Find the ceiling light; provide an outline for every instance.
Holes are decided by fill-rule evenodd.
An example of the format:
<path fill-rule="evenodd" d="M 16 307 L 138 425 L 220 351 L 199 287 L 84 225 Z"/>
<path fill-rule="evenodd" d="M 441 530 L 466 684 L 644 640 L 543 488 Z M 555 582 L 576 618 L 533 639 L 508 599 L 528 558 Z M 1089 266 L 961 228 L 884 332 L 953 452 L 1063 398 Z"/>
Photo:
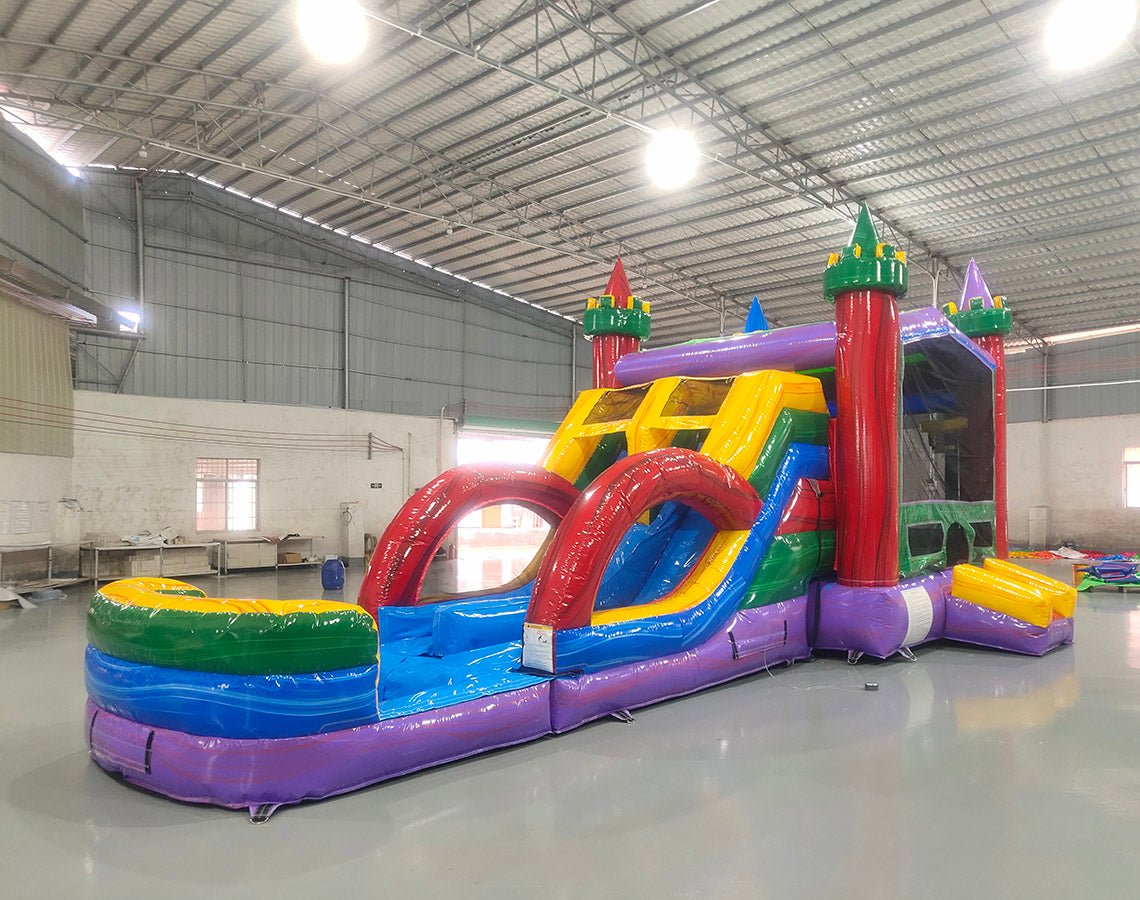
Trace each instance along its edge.
<path fill-rule="evenodd" d="M 1045 46 L 1052 64 L 1059 69 L 1074 70 L 1090 66 L 1103 59 L 1127 39 L 1136 21 L 1137 11 L 1136 0 L 1062 0 L 1054 9 L 1046 25 Z"/>
<path fill-rule="evenodd" d="M 141 322 L 141 316 L 137 311 L 123 310 L 116 310 L 116 314 L 120 317 L 119 331 L 129 333 L 138 333 Z"/>
<path fill-rule="evenodd" d="M 367 39 L 367 21 L 364 11 L 356 0 L 298 0 L 296 11 L 297 25 L 303 40 L 308 48 L 320 61 L 330 64 L 346 64 L 360 55 Z"/>
<path fill-rule="evenodd" d="M 671 128 L 656 133 L 649 143 L 646 154 L 646 166 L 651 181 L 657 186 L 666 190 L 673 190 L 681 187 L 689 182 L 695 174 L 699 157 L 699 151 L 694 137 L 689 131 Z"/>

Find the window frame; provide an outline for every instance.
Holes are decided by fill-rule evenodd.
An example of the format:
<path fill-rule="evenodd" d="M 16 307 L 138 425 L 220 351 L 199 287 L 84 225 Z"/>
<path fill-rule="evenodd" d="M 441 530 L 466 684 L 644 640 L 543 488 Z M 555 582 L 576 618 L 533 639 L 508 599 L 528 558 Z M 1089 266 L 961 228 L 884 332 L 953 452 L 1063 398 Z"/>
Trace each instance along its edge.
<path fill-rule="evenodd" d="M 260 488 L 261 458 L 241 457 L 195 457 L 195 532 L 199 534 L 251 534 L 259 531 L 261 513 Z M 223 528 L 202 527 L 199 500 L 201 486 L 208 483 L 223 484 L 223 501 L 222 512 Z M 232 500 L 232 488 L 233 484 L 253 484 L 253 522 L 249 528 L 230 528 Z M 201 463 L 225 463 L 225 475 L 221 480 L 212 482 L 203 476 Z M 252 480 L 231 477 L 231 465 L 236 463 L 248 468 L 251 463 L 254 471 Z"/>
<path fill-rule="evenodd" d="M 1134 477 L 1138 485 L 1140 485 L 1140 447 L 1124 447 L 1122 455 L 1123 460 L 1122 469 L 1122 500 L 1124 508 L 1140 510 L 1140 487 L 1138 487 L 1136 498 L 1131 498 L 1129 490 L 1130 472 L 1135 471 Z"/>

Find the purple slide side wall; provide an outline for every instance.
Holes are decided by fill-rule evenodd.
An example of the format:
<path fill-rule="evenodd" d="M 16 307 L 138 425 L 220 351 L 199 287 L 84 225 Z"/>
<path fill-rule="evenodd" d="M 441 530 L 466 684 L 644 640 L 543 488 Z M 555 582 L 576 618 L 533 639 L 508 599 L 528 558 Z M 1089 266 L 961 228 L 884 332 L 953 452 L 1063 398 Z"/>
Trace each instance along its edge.
<path fill-rule="evenodd" d="M 1059 646 L 1073 643 L 1074 623 L 1073 618 L 1055 618 L 1047 627 L 1037 626 L 984 608 L 955 597 L 949 597 L 946 606 L 946 638 L 957 641 L 1030 655 L 1040 656 Z"/>
<path fill-rule="evenodd" d="M 806 598 L 800 598 L 736 613 L 726 629 L 692 650 L 572 677 L 560 678 L 551 683 L 551 719 L 554 732 L 560 733 L 618 710 L 632 709 L 714 685 L 785 662 L 807 658 L 811 653 L 806 634 Z"/>
<path fill-rule="evenodd" d="M 180 800 L 209 803 L 234 808 L 284 804 L 330 796 L 471 755 L 536 739 L 551 732 L 549 681 L 528 687 L 436 710 L 339 731 L 302 737 L 274 739 L 233 739 L 197 736 L 135 723 L 102 710 L 88 702 L 86 719 L 91 756 L 105 770 L 121 773 L 127 781 Z"/>

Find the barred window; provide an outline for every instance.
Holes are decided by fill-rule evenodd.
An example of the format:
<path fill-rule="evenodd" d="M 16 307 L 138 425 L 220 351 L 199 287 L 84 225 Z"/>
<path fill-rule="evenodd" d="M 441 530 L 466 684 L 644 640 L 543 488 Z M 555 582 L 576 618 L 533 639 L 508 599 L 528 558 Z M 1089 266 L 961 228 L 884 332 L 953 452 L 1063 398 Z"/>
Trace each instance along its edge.
<path fill-rule="evenodd" d="M 196 527 L 199 532 L 227 531 L 231 532 L 256 530 L 258 521 L 258 491 L 259 459 L 198 458 L 196 464 Z"/>

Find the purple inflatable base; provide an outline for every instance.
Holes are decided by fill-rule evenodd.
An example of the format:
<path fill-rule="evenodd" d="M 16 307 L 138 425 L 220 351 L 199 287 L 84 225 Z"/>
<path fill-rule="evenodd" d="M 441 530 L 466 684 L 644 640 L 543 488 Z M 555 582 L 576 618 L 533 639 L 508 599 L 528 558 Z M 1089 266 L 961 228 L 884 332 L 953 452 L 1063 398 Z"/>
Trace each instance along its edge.
<path fill-rule="evenodd" d="M 333 796 L 423 769 L 562 732 L 613 713 L 653 704 L 812 655 L 809 631 L 816 630 L 820 649 L 858 649 L 884 656 L 904 646 L 898 642 L 914 635 L 907 623 L 916 595 L 900 606 L 901 591 L 921 588 L 930 599 L 930 630 L 907 646 L 943 638 L 1037 656 L 1073 640 L 1073 619 L 1057 618 L 1047 627 L 1033 626 L 949 596 L 949 579 L 938 574 L 879 591 L 870 607 L 864 594 L 861 618 L 855 615 L 853 589 L 824 585 L 817 611 L 806 596 L 734 614 L 727 627 L 697 648 L 657 659 L 629 663 L 598 672 L 563 677 L 471 701 L 337 732 L 282 739 L 234 739 L 198 736 L 133 722 L 87 703 L 86 728 L 91 757 L 99 766 L 135 785 L 183 801 L 257 810 Z"/>
<path fill-rule="evenodd" d="M 1048 626 L 1036 626 L 963 600 L 951 595 L 952 573 L 947 570 L 910 579 L 891 587 L 859 588 L 830 583 L 821 588 L 818 610 L 811 610 L 809 629 L 815 633 L 814 649 L 855 651 L 884 659 L 903 649 L 942 639 L 1024 654 L 1039 656 L 1073 641 L 1073 619 L 1056 617 Z"/>
<path fill-rule="evenodd" d="M 144 725 L 107 712 L 88 701 L 86 723 L 91 757 L 98 765 L 137 786 L 183 801 L 254 810 L 332 796 L 422 769 L 561 732 L 612 713 L 646 705 L 718 684 L 771 666 L 811 655 L 804 630 L 806 599 L 802 598 L 736 614 L 726 629 L 698 648 L 663 658 L 624 665 L 593 674 L 547 682 L 448 707 L 350 729 L 303 737 L 259 740 L 206 737 Z"/>

